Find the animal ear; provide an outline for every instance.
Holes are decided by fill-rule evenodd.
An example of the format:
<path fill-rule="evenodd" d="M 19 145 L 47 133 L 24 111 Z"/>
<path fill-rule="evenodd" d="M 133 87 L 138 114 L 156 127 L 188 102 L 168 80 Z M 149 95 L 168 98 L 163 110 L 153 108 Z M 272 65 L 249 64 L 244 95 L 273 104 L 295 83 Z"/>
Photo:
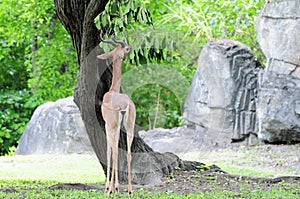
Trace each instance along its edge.
<path fill-rule="evenodd" d="M 111 57 L 111 53 L 109 52 L 110 53 L 105 53 L 97 56 L 98 59 L 107 59 Z"/>

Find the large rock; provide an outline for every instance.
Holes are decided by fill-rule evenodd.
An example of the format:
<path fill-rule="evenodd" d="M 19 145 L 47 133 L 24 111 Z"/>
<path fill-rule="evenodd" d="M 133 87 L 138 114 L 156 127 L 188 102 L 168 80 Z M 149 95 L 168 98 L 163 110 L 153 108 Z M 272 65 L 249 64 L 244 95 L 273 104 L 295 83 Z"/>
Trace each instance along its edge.
<path fill-rule="evenodd" d="M 300 50 L 299 52 L 300 44 L 300 0 L 275 0 L 277 1 L 268 2 L 265 6 L 261 13 L 261 16 L 258 18 L 256 26 L 257 28 L 257 38 L 262 50 L 268 59 L 274 59 L 272 60 L 282 61 L 296 65 L 300 66 Z"/>
<path fill-rule="evenodd" d="M 62 99 L 55 102 L 48 102 L 38 107 L 35 111 L 30 121 L 19 142 L 16 152 L 17 155 L 42 154 L 52 153 L 53 154 L 61 154 L 76 153 L 93 152 L 92 148 L 79 112 L 78 108 L 73 101 L 73 96 L 68 98 Z"/>
<path fill-rule="evenodd" d="M 300 142 L 300 8 L 300 0 L 292 0 L 278 1 L 267 2 L 257 22 L 257 37 L 263 51 L 267 59 L 267 65 L 264 71 L 261 72 L 259 83 L 259 95 L 257 112 L 259 124 L 259 131 L 258 135 L 261 140 L 269 142 Z"/>
<path fill-rule="evenodd" d="M 231 142 L 231 139 L 236 140 L 242 140 L 257 132 L 256 117 L 256 100 L 257 94 L 256 90 L 257 86 L 257 69 L 260 65 L 254 58 L 253 54 L 249 48 L 241 43 L 230 40 L 209 41 L 204 47 L 199 57 L 197 71 L 195 75 L 187 98 L 184 107 L 184 112 L 185 124 L 190 125 L 207 128 L 213 131 L 223 132 L 218 136 L 225 136 L 224 139 L 228 139 L 227 142 Z"/>
<path fill-rule="evenodd" d="M 230 144 L 228 142 L 224 141 L 224 137 L 219 135 L 220 132 L 216 131 L 212 131 L 211 129 L 200 128 L 196 129 L 190 128 L 186 126 L 180 126 L 182 127 L 177 127 L 169 129 L 158 128 L 146 131 L 139 131 L 140 136 L 150 147 L 156 151 L 162 152 L 171 152 L 177 154 L 177 155 L 182 154 L 189 152 L 198 152 L 202 150 L 206 150 L 211 149 L 217 147 L 226 147 Z"/>
<path fill-rule="evenodd" d="M 300 142 L 300 79 L 286 75 L 279 74 L 272 72 L 266 71 L 261 74 L 259 86 L 259 94 L 257 110 L 257 114 L 259 122 L 259 129 L 258 136 L 261 140 L 266 141 L 271 143 L 280 142 Z"/>

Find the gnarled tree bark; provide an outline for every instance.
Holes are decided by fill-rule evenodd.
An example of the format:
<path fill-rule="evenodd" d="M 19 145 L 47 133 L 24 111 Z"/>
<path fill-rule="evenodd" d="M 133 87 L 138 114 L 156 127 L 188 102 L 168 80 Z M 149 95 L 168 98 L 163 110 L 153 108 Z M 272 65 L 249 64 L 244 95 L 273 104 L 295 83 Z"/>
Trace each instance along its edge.
<path fill-rule="evenodd" d="M 73 44 L 76 50 L 80 68 L 80 72 L 74 94 L 74 100 L 81 112 L 82 118 L 84 123 L 93 148 L 105 172 L 106 170 L 106 147 L 105 124 L 101 112 L 100 105 L 104 94 L 108 91 L 111 84 L 112 74 L 112 70 L 111 66 L 106 65 L 106 62 L 95 58 L 100 52 L 99 45 L 100 39 L 99 35 L 100 31 L 96 27 L 94 22 L 95 17 L 103 11 L 108 0 L 54 0 L 57 14 L 62 23 L 71 36 Z M 176 167 L 181 166 L 181 160 L 175 155 L 171 153 L 162 154 L 153 151 L 136 133 L 132 145 L 132 182 L 140 184 L 155 184 L 160 182 L 162 176 L 168 174 Z M 126 181 L 127 176 L 126 141 L 126 134 L 122 129 L 121 132 L 119 146 L 119 176 L 120 180 Z"/>

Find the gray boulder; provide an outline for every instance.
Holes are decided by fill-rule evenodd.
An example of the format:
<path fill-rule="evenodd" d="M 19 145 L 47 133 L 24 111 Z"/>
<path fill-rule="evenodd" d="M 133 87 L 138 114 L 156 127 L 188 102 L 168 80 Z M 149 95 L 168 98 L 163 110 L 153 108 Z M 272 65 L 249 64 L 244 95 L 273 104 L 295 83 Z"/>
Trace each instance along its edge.
<path fill-rule="evenodd" d="M 226 147 L 230 144 L 226 141 L 224 141 L 224 136 L 220 136 L 218 131 L 213 131 L 210 129 L 200 128 L 196 129 L 190 128 L 186 126 L 180 126 L 182 127 L 177 127 L 169 129 L 158 128 L 146 131 L 139 131 L 140 137 L 153 149 L 162 153 L 165 152 L 171 152 L 176 154 L 180 154 L 190 152 L 198 152 L 204 149 L 206 150 L 211 149 L 217 147 Z M 231 138 L 229 137 L 226 139 L 228 140 Z"/>
<path fill-rule="evenodd" d="M 221 132 L 218 136 L 224 136 L 228 143 L 232 140 L 242 140 L 250 138 L 257 132 L 256 113 L 256 100 L 257 94 L 256 90 L 257 86 L 257 72 L 260 65 L 255 59 L 250 49 L 241 43 L 235 41 L 222 39 L 224 40 L 211 41 L 206 44 L 201 52 L 198 61 L 198 67 L 195 75 L 187 98 L 184 107 L 184 115 L 185 123 L 189 126 L 203 127 L 212 131 L 217 131 Z"/>
<path fill-rule="evenodd" d="M 262 11 L 257 23 L 257 37 L 263 51 L 266 56 L 267 60 L 266 68 L 260 74 L 259 86 L 258 90 L 259 94 L 257 111 L 259 127 L 258 135 L 261 140 L 269 142 L 300 142 L 300 116 L 299 112 L 300 102 L 300 8 L 300 1 L 296 0 L 285 0 L 283 1 L 272 1 L 267 3 Z"/>
<path fill-rule="evenodd" d="M 93 152 L 91 145 L 89 140 L 78 108 L 73 101 L 73 96 L 68 98 L 62 99 L 55 102 L 49 102 L 40 106 L 35 110 L 31 119 L 20 140 L 15 154 L 18 155 L 41 154 L 61 154 L 76 153 Z"/>
<path fill-rule="evenodd" d="M 300 53 L 299 49 L 300 43 L 300 0 L 277 0 L 275 1 L 267 2 L 264 8 L 262 9 L 261 14 L 257 21 L 256 25 L 257 31 L 257 39 L 260 45 L 263 52 L 266 56 L 269 59 L 286 62 L 287 63 L 291 63 L 295 65 L 300 65 Z"/>
<path fill-rule="evenodd" d="M 259 94 L 257 112 L 259 127 L 258 137 L 261 140 L 272 143 L 279 142 L 300 142 L 300 79 L 292 76 L 279 74 L 272 72 L 268 71 L 264 71 L 261 75 L 260 80 L 259 86 L 260 85 L 258 90 Z"/>

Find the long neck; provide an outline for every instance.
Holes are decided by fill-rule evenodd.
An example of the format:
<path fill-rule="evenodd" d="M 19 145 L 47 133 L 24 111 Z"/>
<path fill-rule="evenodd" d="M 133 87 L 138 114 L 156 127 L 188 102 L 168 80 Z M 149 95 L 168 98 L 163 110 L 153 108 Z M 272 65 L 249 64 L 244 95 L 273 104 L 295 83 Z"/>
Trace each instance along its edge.
<path fill-rule="evenodd" d="M 113 72 L 112 83 L 110 89 L 110 91 L 120 92 L 121 81 L 122 67 L 122 60 L 120 59 L 116 59 L 113 63 Z"/>

